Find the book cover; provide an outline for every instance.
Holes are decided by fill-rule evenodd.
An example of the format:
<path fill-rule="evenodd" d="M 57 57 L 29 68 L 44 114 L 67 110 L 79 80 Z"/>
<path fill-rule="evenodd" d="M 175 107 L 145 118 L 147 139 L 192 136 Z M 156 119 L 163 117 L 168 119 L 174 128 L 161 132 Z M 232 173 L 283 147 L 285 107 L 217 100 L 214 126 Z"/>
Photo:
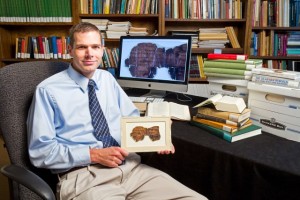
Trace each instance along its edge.
<path fill-rule="evenodd" d="M 226 124 L 219 122 L 206 119 L 195 117 L 193 117 L 193 121 L 197 122 L 217 128 L 228 132 L 232 134 L 249 126 L 253 123 L 252 122 L 251 120 L 247 120 L 247 121 L 243 126 L 239 127 L 227 124 Z"/>
<path fill-rule="evenodd" d="M 250 70 L 237 69 L 221 68 L 205 67 L 205 62 L 204 64 L 204 72 L 207 73 L 205 72 L 213 73 L 228 74 L 239 75 L 246 76 L 250 76 L 252 75 L 252 71 Z M 253 69 L 255 69 L 254 67 Z"/>
<path fill-rule="evenodd" d="M 204 63 L 204 68 L 218 68 L 235 69 L 246 70 L 250 70 L 256 67 L 256 65 L 254 64 L 239 63 L 237 62 L 223 61 L 217 60 L 219 61 L 211 60 L 205 60 Z"/>
<path fill-rule="evenodd" d="M 163 101 L 165 102 L 156 102 L 148 103 L 147 111 L 146 116 L 154 117 L 158 117 L 165 116 L 171 117 L 171 119 L 182 120 L 186 121 L 190 121 L 191 119 L 190 111 L 188 106 L 187 105 L 183 105 L 172 102 L 167 102 Z"/>
<path fill-rule="evenodd" d="M 239 122 L 235 122 L 230 120 L 219 117 L 216 116 L 203 114 L 198 112 L 196 115 L 197 118 L 199 118 L 213 121 L 218 122 L 229 125 L 234 126 L 238 128 L 239 128 L 246 124 L 245 123 L 249 121 L 249 118 L 244 119 L 244 120 Z"/>
<path fill-rule="evenodd" d="M 244 54 L 246 55 L 234 54 L 221 54 L 209 53 L 207 56 L 208 59 L 223 59 L 238 60 L 244 60 L 248 59 L 248 55 Z"/>
<path fill-rule="evenodd" d="M 241 60 L 237 60 L 221 59 L 212 59 L 209 61 L 219 62 L 223 62 L 238 63 L 251 64 L 256 66 L 257 67 L 261 66 L 263 62 L 263 60 L 261 59 L 251 59 Z M 208 60 L 210 59 L 205 59 Z"/>
<path fill-rule="evenodd" d="M 219 111 L 214 108 L 210 107 L 198 107 L 198 109 L 197 113 L 205 115 L 207 115 L 220 118 L 234 122 L 241 122 L 246 119 L 249 118 L 251 113 L 251 109 L 247 108 L 244 109 L 242 113 L 236 113 L 225 111 Z"/>
<path fill-rule="evenodd" d="M 233 134 L 231 134 L 226 131 L 216 128 L 191 120 L 190 124 L 198 127 L 203 129 L 216 136 L 223 139 L 228 142 L 235 142 L 244 139 L 252 137 L 258 135 L 262 134 L 262 128 L 258 126 L 253 124 L 248 127 L 245 128 L 236 132 Z"/>
<path fill-rule="evenodd" d="M 210 77 L 215 77 L 224 78 L 235 79 L 250 80 L 251 80 L 251 75 L 243 75 L 227 74 L 217 73 L 205 72 L 205 76 Z"/>

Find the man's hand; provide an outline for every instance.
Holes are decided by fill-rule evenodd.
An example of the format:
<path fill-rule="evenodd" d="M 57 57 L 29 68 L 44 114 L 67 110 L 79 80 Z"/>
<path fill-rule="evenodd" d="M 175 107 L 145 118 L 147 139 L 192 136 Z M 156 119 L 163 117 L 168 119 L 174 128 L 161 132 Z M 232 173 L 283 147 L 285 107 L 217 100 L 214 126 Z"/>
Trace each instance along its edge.
<path fill-rule="evenodd" d="M 175 152 L 175 148 L 173 144 L 172 143 L 171 150 L 169 150 L 159 151 L 158 154 L 174 154 Z"/>
<path fill-rule="evenodd" d="M 111 167 L 116 167 L 122 163 L 128 155 L 128 152 L 125 150 L 119 147 L 108 147 L 110 148 L 96 149 L 90 149 L 90 155 L 92 164 L 93 163 L 98 163 L 104 166 Z"/>

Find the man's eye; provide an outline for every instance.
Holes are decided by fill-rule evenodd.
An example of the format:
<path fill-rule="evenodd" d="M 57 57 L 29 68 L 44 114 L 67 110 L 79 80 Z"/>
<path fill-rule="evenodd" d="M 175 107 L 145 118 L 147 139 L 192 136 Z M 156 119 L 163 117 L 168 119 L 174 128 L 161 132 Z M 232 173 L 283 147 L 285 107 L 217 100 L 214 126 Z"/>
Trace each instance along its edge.
<path fill-rule="evenodd" d="M 94 49 L 101 49 L 101 46 L 93 46 Z"/>
<path fill-rule="evenodd" d="M 85 46 L 78 46 L 77 49 L 85 49 Z"/>

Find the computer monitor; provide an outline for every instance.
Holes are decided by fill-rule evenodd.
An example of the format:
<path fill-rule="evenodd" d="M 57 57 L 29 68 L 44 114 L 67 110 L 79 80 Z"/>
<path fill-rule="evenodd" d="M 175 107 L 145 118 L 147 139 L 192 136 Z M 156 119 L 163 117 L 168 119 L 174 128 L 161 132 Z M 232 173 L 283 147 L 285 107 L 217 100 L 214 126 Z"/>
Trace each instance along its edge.
<path fill-rule="evenodd" d="M 119 56 L 119 60 L 117 74 L 117 80 L 121 87 L 132 88 L 150 89 L 150 93 L 144 96 L 161 97 L 165 96 L 166 91 L 177 92 L 186 92 L 188 88 L 189 69 L 191 49 L 191 36 L 122 36 L 120 39 Z"/>

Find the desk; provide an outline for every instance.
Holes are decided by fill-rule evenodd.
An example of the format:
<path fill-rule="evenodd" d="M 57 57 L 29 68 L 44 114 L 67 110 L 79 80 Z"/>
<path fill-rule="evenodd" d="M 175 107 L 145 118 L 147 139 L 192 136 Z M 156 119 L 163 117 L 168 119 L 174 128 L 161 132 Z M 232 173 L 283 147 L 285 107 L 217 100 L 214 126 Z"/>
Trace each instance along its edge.
<path fill-rule="evenodd" d="M 300 199 L 300 143 L 284 139 L 267 133 L 232 143 L 229 143 L 197 127 L 191 125 L 187 122 L 177 121 L 173 121 L 172 128 L 172 140 L 176 150 L 176 154 L 163 156 L 155 153 L 148 153 L 143 160 L 145 163 L 160 169 L 166 172 L 178 180 L 186 185 L 211 199 L 218 200 L 242 200 L 249 199 L 254 200 L 285 199 Z M 182 104 L 195 105 L 204 99 L 194 97 L 192 102 L 187 103 L 181 102 Z M 166 101 L 171 101 L 178 102 L 173 95 L 167 96 Z M 196 109 L 190 108 L 192 116 L 196 113 Z"/>

